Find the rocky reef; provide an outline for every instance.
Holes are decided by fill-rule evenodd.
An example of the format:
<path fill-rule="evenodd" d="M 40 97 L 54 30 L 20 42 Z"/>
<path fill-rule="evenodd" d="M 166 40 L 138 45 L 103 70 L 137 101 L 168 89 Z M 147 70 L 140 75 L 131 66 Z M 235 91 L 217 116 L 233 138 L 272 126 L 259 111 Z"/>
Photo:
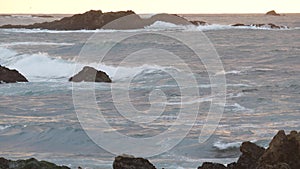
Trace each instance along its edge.
<path fill-rule="evenodd" d="M 3 83 L 9 83 L 24 82 L 28 82 L 28 80 L 21 74 L 16 70 L 12 70 L 7 68 L 0 65 L 0 84 Z"/>
<path fill-rule="evenodd" d="M 134 14 L 134 12 L 132 11 L 126 11 L 112 12 L 104 13 L 100 10 L 92 10 L 81 14 L 77 14 L 70 17 L 65 17 L 59 20 L 58 20 L 51 22 L 36 23 L 31 25 L 5 25 L 0 28 L 18 28 L 35 29 L 40 28 L 38 29 L 59 30 L 79 30 L 83 29 L 90 30 L 99 29 L 105 25 L 106 24 L 114 20 L 124 16 Z"/>
<path fill-rule="evenodd" d="M 175 24 L 184 24 L 182 25 L 193 24 L 185 19 L 177 15 L 167 14 L 158 14 L 146 19 L 142 18 L 134 12 L 130 10 L 126 11 L 110 12 L 104 13 L 100 10 L 92 10 L 81 14 L 77 14 L 70 17 L 66 17 L 52 22 L 37 23 L 29 25 L 4 25 L 0 27 L 1 28 L 14 28 L 37 29 L 60 30 L 79 30 L 86 29 L 84 30 L 107 29 L 136 29 L 143 28 L 151 25 L 157 21 L 169 22 Z M 118 20 L 116 23 L 112 21 Z"/>
<path fill-rule="evenodd" d="M 262 28 L 279 29 L 287 29 L 288 27 L 286 26 L 276 25 L 272 23 L 264 24 L 246 24 L 236 23 L 238 24 L 234 24 L 230 26 L 239 27 L 249 26 L 253 27 Z"/>
<path fill-rule="evenodd" d="M 108 75 L 105 72 L 96 70 L 95 68 L 87 66 L 85 66 L 80 72 L 69 79 L 69 81 L 76 82 L 104 82 L 111 83 L 112 81 Z"/>

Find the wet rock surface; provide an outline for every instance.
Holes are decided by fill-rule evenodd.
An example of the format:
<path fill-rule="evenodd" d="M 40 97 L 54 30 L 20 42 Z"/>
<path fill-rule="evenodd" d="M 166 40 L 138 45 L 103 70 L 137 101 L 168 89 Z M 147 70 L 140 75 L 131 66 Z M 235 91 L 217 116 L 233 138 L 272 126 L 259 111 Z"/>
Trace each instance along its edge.
<path fill-rule="evenodd" d="M 112 81 L 108 75 L 105 72 L 97 70 L 95 68 L 87 66 L 85 66 L 79 73 L 70 78 L 69 77 L 69 81 L 76 82 L 104 82 L 111 83 Z"/>
<path fill-rule="evenodd" d="M 3 83 L 9 83 L 24 82 L 28 82 L 28 80 L 20 73 L 16 70 L 12 70 L 7 68 L 0 65 L 0 84 Z"/>

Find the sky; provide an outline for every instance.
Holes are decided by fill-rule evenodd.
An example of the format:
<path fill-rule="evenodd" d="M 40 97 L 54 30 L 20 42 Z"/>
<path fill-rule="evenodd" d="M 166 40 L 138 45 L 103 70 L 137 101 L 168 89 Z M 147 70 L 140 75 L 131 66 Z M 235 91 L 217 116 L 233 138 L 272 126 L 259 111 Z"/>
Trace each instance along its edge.
<path fill-rule="evenodd" d="M 279 13 L 300 13 L 300 0 L 0 0 L 0 13 L 4 14 L 7 13 L 23 13 L 56 14 L 68 14 L 81 13 L 92 9 L 97 10 L 101 10 L 104 12 L 126 10 L 132 10 L 138 13 L 265 13 L 270 10 L 275 10 Z"/>

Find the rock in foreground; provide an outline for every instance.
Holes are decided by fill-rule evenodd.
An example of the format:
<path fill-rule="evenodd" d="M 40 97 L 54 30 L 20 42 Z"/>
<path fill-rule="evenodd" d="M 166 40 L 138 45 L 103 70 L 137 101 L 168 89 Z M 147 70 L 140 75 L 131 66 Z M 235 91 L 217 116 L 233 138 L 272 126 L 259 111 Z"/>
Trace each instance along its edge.
<path fill-rule="evenodd" d="M 136 158 L 132 156 L 119 156 L 117 157 L 116 157 L 113 163 L 113 169 L 156 169 L 154 165 L 150 163 L 147 159 L 140 158 Z"/>
<path fill-rule="evenodd" d="M 11 70 L 7 68 L 0 65 L 0 83 L 9 83 L 24 82 L 28 82 L 28 80 L 21 74 L 16 70 Z"/>
<path fill-rule="evenodd" d="M 266 15 L 279 16 L 281 15 L 275 12 L 277 11 L 272 10 L 270 12 L 269 10 L 266 14 Z"/>
<path fill-rule="evenodd" d="M 4 158 L 0 158 L 0 169 L 70 169 L 69 167 L 63 166 L 58 166 L 52 163 L 44 161 L 39 161 L 33 158 L 26 160 L 20 160 L 16 161 L 8 160 Z"/>
<path fill-rule="evenodd" d="M 242 154 L 236 163 L 232 163 L 228 165 L 228 166 L 224 168 L 222 164 L 210 163 L 205 163 L 197 169 L 226 169 L 300 169 L 300 132 L 293 131 L 288 135 L 282 130 L 277 133 L 277 134 L 272 140 L 269 146 L 266 150 L 263 148 L 258 146 L 253 143 L 249 142 L 245 142 L 241 145 L 240 150 Z"/>
<path fill-rule="evenodd" d="M 106 73 L 102 71 L 99 71 L 92 67 L 86 66 L 79 72 L 79 73 L 69 79 L 69 81 L 76 82 L 104 82 L 111 83 L 112 81 Z"/>

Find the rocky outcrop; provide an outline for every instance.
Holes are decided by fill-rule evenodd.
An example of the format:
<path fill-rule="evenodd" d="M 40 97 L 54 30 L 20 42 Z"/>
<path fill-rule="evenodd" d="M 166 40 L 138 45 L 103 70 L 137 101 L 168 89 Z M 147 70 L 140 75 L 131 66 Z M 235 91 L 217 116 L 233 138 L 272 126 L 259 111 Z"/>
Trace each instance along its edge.
<path fill-rule="evenodd" d="M 258 169 L 269 168 L 274 168 L 274 169 L 279 166 L 284 166 L 285 168 L 296 169 L 300 169 L 300 131 L 298 134 L 296 131 L 292 131 L 289 135 L 286 135 L 284 131 L 279 131 L 278 133 L 273 139 L 269 145 L 269 147 L 266 151 L 261 157 L 258 162 Z"/>
<path fill-rule="evenodd" d="M 236 23 L 238 24 L 234 24 L 230 26 L 239 27 L 243 27 L 248 26 L 260 28 L 264 28 L 277 29 L 287 29 L 288 27 L 286 26 L 276 25 L 272 23 L 266 24 L 246 24 Z"/>
<path fill-rule="evenodd" d="M 107 29 L 140 29 L 149 26 L 158 21 L 168 22 L 170 23 L 182 25 L 195 24 L 195 25 L 204 24 L 204 22 L 200 21 L 194 21 L 190 22 L 184 18 L 177 15 L 167 14 L 158 14 L 146 19 L 141 18 L 140 16 L 136 14 L 132 11 L 128 11 L 110 12 L 104 13 L 100 10 L 92 10 L 82 14 L 77 14 L 70 17 L 66 17 L 52 22 L 37 23 L 30 25 L 5 25 L 0 27 L 1 28 L 16 28 L 37 29 L 60 30 L 79 30 L 86 29 L 84 30 Z"/>
<path fill-rule="evenodd" d="M 258 146 L 253 143 L 249 142 L 245 142 L 241 145 L 240 150 L 243 154 L 239 157 L 238 161 L 230 164 L 226 167 L 224 169 L 283 169 L 300 169 L 300 132 L 293 131 L 287 136 L 284 131 L 279 131 L 275 137 L 274 137 L 266 150 L 263 148 Z M 203 163 L 203 165 L 197 169 L 219 169 L 215 167 L 223 168 L 222 164 L 219 165 L 215 163 Z"/>
<path fill-rule="evenodd" d="M 17 28 L 36 29 L 34 28 L 53 30 L 78 30 L 85 29 L 90 30 L 99 29 L 103 27 L 106 24 L 114 20 L 128 15 L 135 14 L 133 11 L 126 11 L 112 12 L 104 13 L 103 14 L 101 10 L 92 10 L 82 14 L 77 14 L 70 17 L 66 17 L 52 22 L 37 23 L 30 25 L 5 25 L 0 28 Z"/>
<path fill-rule="evenodd" d="M 265 14 L 268 15 L 275 16 L 279 16 L 281 15 L 275 12 L 277 11 L 274 10 L 270 10 L 272 11 L 269 11 Z"/>
<path fill-rule="evenodd" d="M 0 65 L 0 83 L 9 83 L 24 82 L 28 82 L 28 80 L 21 74 L 16 70 L 11 70 L 7 68 Z"/>
<path fill-rule="evenodd" d="M 140 158 L 136 158 L 132 156 L 124 155 L 122 156 L 120 156 L 116 157 L 113 163 L 113 169 L 156 169 L 154 165 L 150 163 L 147 159 Z"/>
<path fill-rule="evenodd" d="M 69 167 L 63 166 L 58 166 L 52 163 L 45 161 L 39 161 L 33 158 L 25 160 L 18 160 L 16 161 L 8 160 L 4 158 L 0 158 L 0 169 L 70 169 Z"/>
<path fill-rule="evenodd" d="M 79 73 L 69 79 L 69 81 L 76 82 L 83 82 L 81 81 L 90 82 L 104 82 L 111 83 L 112 81 L 106 73 L 102 71 L 99 71 L 92 67 L 86 66 L 79 72 Z"/>

